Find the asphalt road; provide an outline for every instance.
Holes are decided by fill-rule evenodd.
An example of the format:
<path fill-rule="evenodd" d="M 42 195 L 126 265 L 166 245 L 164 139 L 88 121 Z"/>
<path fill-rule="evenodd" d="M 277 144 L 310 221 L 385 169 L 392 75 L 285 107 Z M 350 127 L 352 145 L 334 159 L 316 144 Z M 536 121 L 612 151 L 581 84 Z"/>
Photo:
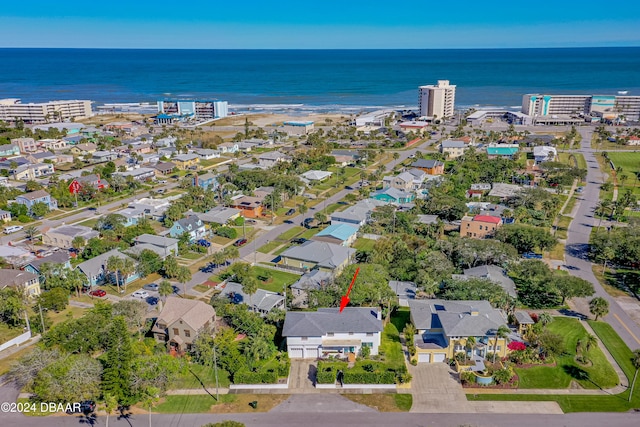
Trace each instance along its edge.
<path fill-rule="evenodd" d="M 632 350 L 640 347 L 640 327 L 617 303 L 601 286 L 592 271 L 592 264 L 588 259 L 589 245 L 589 235 L 598 222 L 594 217 L 594 210 L 599 201 L 600 185 L 603 181 L 603 172 L 599 169 L 595 154 L 595 150 L 590 147 L 591 136 L 594 131 L 590 128 L 578 129 L 583 137 L 579 151 L 583 154 L 587 163 L 587 183 L 581 197 L 576 214 L 568 230 L 565 258 L 570 274 L 587 280 L 594 284 L 596 295 L 607 299 L 610 304 L 609 314 L 604 318 L 616 331 L 625 342 Z M 576 305 L 580 307 L 587 307 L 590 298 L 586 299 L 576 299 Z M 583 314 L 589 315 L 587 308 Z"/>

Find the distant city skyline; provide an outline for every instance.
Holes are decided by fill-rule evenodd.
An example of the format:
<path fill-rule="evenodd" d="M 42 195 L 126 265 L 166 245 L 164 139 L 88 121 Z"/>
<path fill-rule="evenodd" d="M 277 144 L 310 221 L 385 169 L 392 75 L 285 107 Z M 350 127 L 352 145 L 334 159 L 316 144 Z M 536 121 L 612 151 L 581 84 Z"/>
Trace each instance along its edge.
<path fill-rule="evenodd" d="M 330 0 L 319 2 L 302 2 L 283 0 L 276 3 L 252 0 L 219 3 L 208 0 L 194 0 L 183 4 L 165 0 L 157 0 L 152 3 L 113 0 L 97 3 L 75 0 L 60 2 L 33 0 L 27 5 L 17 2 L 4 3 L 0 15 L 0 47 L 97 48 L 186 48 L 209 49 L 384 49 L 572 47 L 640 46 L 640 5 L 632 2 L 618 7 L 604 7 L 601 1 L 585 0 L 571 7 L 556 1 L 513 2 L 502 5 L 474 1 L 442 2 L 426 5 L 372 0 L 365 2 L 349 2 Z"/>

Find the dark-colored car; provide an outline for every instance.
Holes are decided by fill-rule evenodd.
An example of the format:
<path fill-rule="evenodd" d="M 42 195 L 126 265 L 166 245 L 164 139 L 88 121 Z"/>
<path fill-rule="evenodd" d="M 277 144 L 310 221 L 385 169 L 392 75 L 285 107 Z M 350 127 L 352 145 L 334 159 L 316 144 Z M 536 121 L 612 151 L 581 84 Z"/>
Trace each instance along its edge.
<path fill-rule="evenodd" d="M 290 216 L 294 214 L 296 211 L 296 209 L 292 208 L 288 210 L 285 214 L 286 216 Z"/>
<path fill-rule="evenodd" d="M 290 220 L 284 220 L 283 222 L 286 224 L 293 224 L 294 222 Z"/>
<path fill-rule="evenodd" d="M 147 304 L 154 306 L 158 304 L 159 300 L 159 298 L 158 297 L 150 296 L 151 297 L 147 297 L 146 300 Z"/>
<path fill-rule="evenodd" d="M 249 241 L 245 238 L 241 238 L 241 239 L 236 240 L 236 242 L 234 242 L 234 246 L 238 247 L 242 246 L 248 242 Z"/>
<path fill-rule="evenodd" d="M 196 243 L 201 246 L 206 247 L 210 247 L 211 245 L 211 243 L 205 239 L 201 239 L 196 242 Z"/>
<path fill-rule="evenodd" d="M 178 179 L 179 177 L 179 175 L 175 174 L 177 175 L 172 175 L 171 178 L 174 179 Z"/>
<path fill-rule="evenodd" d="M 296 238 L 291 240 L 291 243 L 298 244 L 302 244 L 306 242 L 308 240 L 305 238 Z"/>
<path fill-rule="evenodd" d="M 522 257 L 526 259 L 541 259 L 543 258 L 542 254 L 540 254 L 532 252 L 527 252 L 522 254 Z"/>
<path fill-rule="evenodd" d="M 342 205 L 348 205 L 349 203 L 345 201 L 338 201 L 337 204 Z"/>
<path fill-rule="evenodd" d="M 180 288 L 178 286 L 172 285 L 173 292 L 176 294 L 178 294 L 180 292 Z"/>
<path fill-rule="evenodd" d="M 143 289 L 151 291 L 158 291 L 159 287 L 159 285 L 155 283 L 151 283 L 143 286 Z"/>
<path fill-rule="evenodd" d="M 89 294 L 92 296 L 98 297 L 102 297 L 106 296 L 106 291 L 99 289 L 92 291 Z"/>
<path fill-rule="evenodd" d="M 96 407 L 95 402 L 91 400 L 85 400 L 87 401 L 82 401 L 79 405 L 75 404 L 72 405 L 72 409 L 70 409 L 66 412 L 69 414 L 74 414 L 81 413 L 86 415 L 94 412 Z"/>

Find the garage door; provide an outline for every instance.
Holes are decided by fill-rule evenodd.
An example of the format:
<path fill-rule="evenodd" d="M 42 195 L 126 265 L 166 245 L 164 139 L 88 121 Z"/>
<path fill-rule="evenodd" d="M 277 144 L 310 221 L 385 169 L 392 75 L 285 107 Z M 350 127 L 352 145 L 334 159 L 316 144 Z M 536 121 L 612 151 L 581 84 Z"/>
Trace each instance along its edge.
<path fill-rule="evenodd" d="M 289 348 L 289 357 L 292 358 L 302 358 L 303 356 L 303 349 L 301 348 Z"/>
<path fill-rule="evenodd" d="M 421 363 L 429 363 L 430 361 L 430 354 L 426 353 L 428 354 L 419 354 L 418 357 L 418 362 Z"/>
<path fill-rule="evenodd" d="M 434 362 L 444 362 L 446 357 L 446 354 L 444 353 L 434 353 Z"/>

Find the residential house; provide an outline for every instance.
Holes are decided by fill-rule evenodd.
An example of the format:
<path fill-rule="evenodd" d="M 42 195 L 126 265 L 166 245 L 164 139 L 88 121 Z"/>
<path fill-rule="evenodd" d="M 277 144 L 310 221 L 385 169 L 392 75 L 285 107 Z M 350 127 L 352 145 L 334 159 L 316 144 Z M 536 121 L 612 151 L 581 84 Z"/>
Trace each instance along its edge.
<path fill-rule="evenodd" d="M 527 312 L 519 310 L 515 312 L 515 322 L 518 328 L 518 334 L 523 335 L 531 325 L 535 324 L 535 322 Z"/>
<path fill-rule="evenodd" d="M 115 283 L 116 279 L 116 272 L 108 271 L 107 266 L 108 259 L 113 256 L 123 259 L 131 259 L 135 264 L 135 260 L 128 256 L 122 253 L 117 249 L 112 250 L 81 263 L 77 267 L 87 278 L 90 287 L 101 285 L 107 282 Z M 134 272 L 124 277 L 118 277 L 121 284 L 127 284 L 136 280 L 140 277 L 138 272 Z"/>
<path fill-rule="evenodd" d="M 156 139 L 153 144 L 157 147 L 173 147 L 176 141 L 177 141 L 177 137 L 169 136 L 167 137 Z"/>
<path fill-rule="evenodd" d="M 205 237 L 206 236 L 206 232 L 204 224 L 197 216 L 193 215 L 186 218 L 180 219 L 174 222 L 169 232 L 170 236 L 175 238 L 180 236 L 184 233 L 187 233 L 189 236 L 189 241 L 194 242 Z"/>
<path fill-rule="evenodd" d="M 465 216 L 462 218 L 460 230 L 460 235 L 464 237 L 468 237 L 477 239 L 492 238 L 498 228 L 504 224 L 501 218 L 487 215 L 476 215 L 474 216 Z"/>
<path fill-rule="evenodd" d="M 102 163 L 111 161 L 115 161 L 119 156 L 117 152 L 111 151 L 96 151 L 92 153 L 90 161 L 94 163 Z"/>
<path fill-rule="evenodd" d="M 44 245 L 53 246 L 64 249 L 68 249 L 74 247 L 72 244 L 73 240 L 77 237 L 83 238 L 85 242 L 94 237 L 99 237 L 99 232 L 89 227 L 78 225 L 62 225 L 54 228 L 43 229 L 42 236 L 42 242 Z"/>
<path fill-rule="evenodd" d="M 233 208 L 238 209 L 242 212 L 242 216 L 246 218 L 258 218 L 262 216 L 263 210 L 262 199 L 256 197 L 246 196 L 243 195 L 233 198 L 230 205 Z"/>
<path fill-rule="evenodd" d="M 523 188 L 520 186 L 512 184 L 500 183 L 493 183 L 492 188 L 488 195 L 488 196 L 493 197 L 497 197 L 503 200 L 508 199 L 517 195 Z"/>
<path fill-rule="evenodd" d="M 228 208 L 223 206 L 217 206 L 205 213 L 196 213 L 198 218 L 205 223 L 213 223 L 223 225 L 227 224 L 230 221 L 232 221 L 241 216 L 241 210 L 232 208 Z"/>
<path fill-rule="evenodd" d="M 238 142 L 237 144 L 239 152 L 247 153 L 251 152 L 255 147 L 255 145 L 247 142 Z"/>
<path fill-rule="evenodd" d="M 466 194 L 466 198 L 480 198 L 484 195 L 491 190 L 491 184 L 487 183 L 473 183 L 470 187 Z"/>
<path fill-rule="evenodd" d="M 20 153 L 20 149 L 18 145 L 14 143 L 10 143 L 12 144 L 6 144 L 0 145 L 0 157 L 5 157 L 18 156 Z"/>
<path fill-rule="evenodd" d="M 537 165 L 544 162 L 551 162 L 556 160 L 557 156 L 557 151 L 555 147 L 549 146 L 535 146 L 533 149 L 533 153 L 536 166 Z"/>
<path fill-rule="evenodd" d="M 151 198 L 140 198 L 142 199 L 135 200 L 129 203 L 129 208 L 142 210 L 146 217 L 157 221 L 161 221 L 164 217 L 166 211 L 169 207 L 171 202 L 170 198 L 157 199 Z"/>
<path fill-rule="evenodd" d="M 20 153 L 26 153 L 24 154 L 35 152 L 39 150 L 39 146 L 37 142 L 32 138 L 15 138 L 11 140 L 11 144 L 17 145 Z"/>
<path fill-rule="evenodd" d="M 166 146 L 168 147 L 158 148 L 157 152 L 160 157 L 162 157 L 171 158 L 172 156 L 180 154 L 176 148 L 172 146 Z"/>
<path fill-rule="evenodd" d="M 138 155 L 142 158 L 137 161 L 141 164 L 155 167 L 156 164 L 160 161 L 160 157 L 157 153 L 154 152 Z"/>
<path fill-rule="evenodd" d="M 69 154 L 62 154 L 60 153 L 56 155 L 56 163 L 71 163 L 75 160 L 74 159 L 73 155 Z"/>
<path fill-rule="evenodd" d="M 21 268 L 35 258 L 35 257 L 30 251 L 18 246 L 8 245 L 0 245 L 0 258 L 4 260 L 6 264 L 10 265 L 14 268 Z"/>
<path fill-rule="evenodd" d="M 184 170 L 191 169 L 197 169 L 199 164 L 200 158 L 197 154 L 180 154 L 173 157 L 172 161 L 178 169 Z"/>
<path fill-rule="evenodd" d="M 82 187 L 90 187 L 96 190 L 104 190 L 109 188 L 109 183 L 105 180 L 101 179 L 99 175 L 95 174 L 80 176 L 74 180 Z"/>
<path fill-rule="evenodd" d="M 24 270 L 37 275 L 40 281 L 43 282 L 43 277 L 41 277 L 41 270 L 43 264 L 51 264 L 62 265 L 64 268 L 71 269 L 70 257 L 68 251 L 56 251 L 51 254 L 47 256 L 41 258 L 37 258 L 33 260 L 24 266 Z"/>
<path fill-rule="evenodd" d="M 2 221 L 4 223 L 10 222 L 12 218 L 10 212 L 0 209 L 0 221 Z"/>
<path fill-rule="evenodd" d="M 345 166 L 355 163 L 363 157 L 357 151 L 351 150 L 333 150 L 330 155 L 334 157 L 338 165 Z"/>
<path fill-rule="evenodd" d="M 23 291 L 25 296 L 29 298 L 35 298 L 41 293 L 38 275 L 32 273 L 27 271 L 7 269 L 0 269 L 0 290 L 9 287 L 15 288 Z"/>
<path fill-rule="evenodd" d="M 411 191 L 413 188 L 414 175 L 406 171 L 394 176 L 387 176 L 383 177 L 383 188 L 393 188 L 404 191 Z"/>
<path fill-rule="evenodd" d="M 136 208 L 127 207 L 127 208 L 122 209 L 113 213 L 120 215 L 126 219 L 123 224 L 125 228 L 126 227 L 137 225 L 141 218 L 145 218 L 145 214 L 144 210 Z"/>
<path fill-rule="evenodd" d="M 280 256 L 279 265 L 284 266 L 301 271 L 308 271 L 317 268 L 323 271 L 331 272 L 335 275 L 339 274 L 342 270 L 354 260 L 356 250 L 348 247 L 320 241 L 310 240 L 301 245 L 291 247 L 283 252 Z"/>
<path fill-rule="evenodd" d="M 156 175 L 168 175 L 172 174 L 176 170 L 176 166 L 175 163 L 171 162 L 159 162 L 154 166 L 156 170 Z"/>
<path fill-rule="evenodd" d="M 397 205 L 411 203 L 415 198 L 415 194 L 413 193 L 402 190 L 395 188 L 392 187 L 374 191 L 370 194 L 370 198 L 388 203 Z"/>
<path fill-rule="evenodd" d="M 12 172 L 14 179 L 19 180 L 25 181 L 30 180 L 36 180 L 41 178 L 45 176 L 52 175 L 55 171 L 54 165 L 51 163 L 41 163 L 37 164 L 27 164 L 19 166 L 14 170 Z"/>
<path fill-rule="evenodd" d="M 215 191 L 218 186 L 217 175 L 214 173 L 207 173 L 202 175 L 194 174 L 192 182 L 193 186 L 198 186 L 202 188 L 206 191 Z"/>
<path fill-rule="evenodd" d="M 289 135 L 303 136 L 313 132 L 314 128 L 314 121 L 284 121 L 283 124 L 283 129 L 286 134 Z"/>
<path fill-rule="evenodd" d="M 209 160 L 222 157 L 221 156 L 221 152 L 219 150 L 209 149 L 196 149 L 192 152 L 200 157 L 200 160 Z"/>
<path fill-rule="evenodd" d="M 462 279 L 477 278 L 487 279 L 501 286 L 507 294 L 513 297 L 517 297 L 516 289 L 514 281 L 508 276 L 502 267 L 494 265 L 482 265 L 476 267 L 465 269 L 462 275 L 453 275 L 454 278 Z"/>
<path fill-rule="evenodd" d="M 38 143 L 42 149 L 55 151 L 64 150 L 68 148 L 68 142 L 62 139 L 43 139 L 38 141 Z"/>
<path fill-rule="evenodd" d="M 425 121 L 404 121 L 400 123 L 399 122 L 398 127 L 404 132 L 415 132 L 419 135 L 423 133 L 428 130 L 429 123 Z"/>
<path fill-rule="evenodd" d="M 134 238 L 135 245 L 133 248 L 137 254 L 138 253 L 145 249 L 151 250 L 158 254 L 163 259 L 170 255 L 176 256 L 179 252 L 178 247 L 178 239 L 163 236 L 159 236 L 148 234 L 143 234 Z"/>
<path fill-rule="evenodd" d="M 274 309 L 283 309 L 285 304 L 285 298 L 281 294 L 261 289 L 257 289 L 255 293 L 250 295 L 244 292 L 240 283 L 232 282 L 227 282 L 218 296 L 218 298 L 225 298 L 235 304 L 239 304 L 243 303 L 247 305 L 250 310 L 259 314 L 264 317 Z"/>
<path fill-rule="evenodd" d="M 232 142 L 225 142 L 227 143 L 222 143 L 218 145 L 217 149 L 221 151 L 224 154 L 231 154 L 235 153 L 239 151 L 239 148 L 238 143 Z"/>
<path fill-rule="evenodd" d="M 466 345 L 467 341 L 471 336 L 476 340 L 470 351 L 472 358 L 481 360 L 485 358 L 489 352 L 497 352 L 499 357 L 506 357 L 508 338 L 498 338 L 496 346 L 495 340 L 496 334 L 500 326 L 507 326 L 507 320 L 505 314 L 500 310 L 493 308 L 488 301 L 451 301 L 435 299 L 409 300 L 411 320 L 417 330 L 414 340 L 417 352 L 417 363 L 430 363 L 443 362 L 454 358 L 457 352 L 467 352 Z"/>
<path fill-rule="evenodd" d="M 333 274 L 329 272 L 316 269 L 309 271 L 302 275 L 298 281 L 290 286 L 293 298 L 292 302 L 293 306 L 300 308 L 304 308 L 308 307 L 309 301 L 309 296 L 308 292 L 314 290 L 322 290 L 333 282 Z"/>
<path fill-rule="evenodd" d="M 199 333 L 205 331 L 213 333 L 213 329 L 216 321 L 216 313 L 212 306 L 201 301 L 187 299 L 170 296 L 167 299 L 152 328 L 152 332 L 157 342 L 164 343 L 168 343 L 170 350 L 180 354 L 187 351 L 190 351 L 195 340 Z"/>
<path fill-rule="evenodd" d="M 489 159 L 499 158 L 497 157 L 512 159 L 516 156 L 519 150 L 519 144 L 501 144 L 491 143 L 486 147 L 486 151 Z"/>
<path fill-rule="evenodd" d="M 290 311 L 286 313 L 282 334 L 287 340 L 287 350 L 290 359 L 315 359 L 330 356 L 345 357 L 350 354 L 359 355 L 363 346 L 370 347 L 370 354 L 374 356 L 378 354 L 383 326 L 380 312 L 377 308 L 355 307 L 346 307 L 341 313 L 338 308 L 321 308 L 314 312 L 294 312 Z"/>
<path fill-rule="evenodd" d="M 269 168 L 274 166 L 281 162 L 291 162 L 292 157 L 284 154 L 278 151 L 272 151 L 261 154 L 258 158 L 259 165 L 266 168 Z"/>
<path fill-rule="evenodd" d="M 46 162 L 44 161 L 55 163 L 56 159 L 56 155 L 49 151 L 45 151 L 39 152 L 29 154 L 24 157 L 32 164 L 38 164 Z"/>
<path fill-rule="evenodd" d="M 358 227 L 357 227 L 343 223 L 336 223 L 322 230 L 312 237 L 312 240 L 321 241 L 348 247 L 354 243 L 357 237 Z"/>
<path fill-rule="evenodd" d="M 90 157 L 93 153 L 97 151 L 97 145 L 93 143 L 81 143 L 76 145 L 75 145 L 70 149 L 71 153 L 77 155 L 81 156 Z"/>
<path fill-rule="evenodd" d="M 469 146 L 463 141 L 446 140 L 441 143 L 440 148 L 440 152 L 446 155 L 450 159 L 454 159 L 463 156 L 465 151 Z"/>
<path fill-rule="evenodd" d="M 405 307 L 409 307 L 409 300 L 415 299 L 417 291 L 417 287 L 415 283 L 410 281 L 401 281 L 391 280 L 388 285 L 398 298 L 399 306 Z"/>
<path fill-rule="evenodd" d="M 413 168 L 421 169 L 430 175 L 440 175 L 444 174 L 444 163 L 440 161 L 436 160 L 426 159 L 419 159 L 410 165 Z"/>
<path fill-rule="evenodd" d="M 632 146 L 636 146 L 640 145 L 640 137 L 633 135 L 629 137 L 627 142 L 626 145 Z"/>
<path fill-rule="evenodd" d="M 416 168 L 412 168 L 405 171 L 412 175 L 413 179 L 412 183 L 411 190 L 416 191 L 424 187 L 424 182 L 434 179 L 439 179 L 439 175 L 431 175 L 427 174 L 424 170 Z"/>
<path fill-rule="evenodd" d="M 26 158 L 22 156 L 17 156 L 19 157 L 5 158 L 0 159 L 0 169 L 8 169 L 10 174 L 13 174 L 15 169 L 19 168 L 18 167 L 31 164 Z"/>
<path fill-rule="evenodd" d="M 386 205 L 385 202 L 373 199 L 364 199 L 349 207 L 343 211 L 336 211 L 330 215 L 331 223 L 332 225 L 338 223 L 345 223 L 358 227 L 362 226 L 371 220 L 371 213 L 378 207 Z"/>
<path fill-rule="evenodd" d="M 153 150 L 152 144 L 148 143 L 138 143 L 136 144 L 132 144 L 130 150 L 129 148 L 129 153 L 132 154 L 142 155 L 151 153 Z"/>
<path fill-rule="evenodd" d="M 121 176 L 125 179 L 130 176 L 134 180 L 142 182 L 146 181 L 151 180 L 155 177 L 155 168 L 150 168 L 143 167 L 139 168 L 135 168 L 131 170 L 128 170 L 124 172 L 116 172 L 111 175 L 117 175 Z"/>
<path fill-rule="evenodd" d="M 44 203 L 48 206 L 50 211 L 58 208 L 56 200 L 52 197 L 46 191 L 42 190 L 35 191 L 23 194 L 16 197 L 16 203 L 26 205 L 30 212 L 32 206 L 36 203 L 40 202 Z"/>
<path fill-rule="evenodd" d="M 301 176 L 301 178 L 310 182 L 321 182 L 331 177 L 333 173 L 329 171 L 315 170 L 309 170 L 311 171 L 304 172 Z"/>

